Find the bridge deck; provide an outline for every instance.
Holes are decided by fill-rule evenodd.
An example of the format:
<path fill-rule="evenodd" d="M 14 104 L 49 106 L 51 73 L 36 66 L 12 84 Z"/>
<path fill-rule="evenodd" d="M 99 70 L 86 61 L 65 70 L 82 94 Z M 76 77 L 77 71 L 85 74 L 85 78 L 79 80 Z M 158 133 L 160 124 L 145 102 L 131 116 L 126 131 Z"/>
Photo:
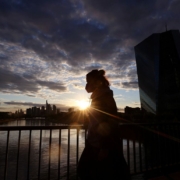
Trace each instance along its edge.
<path fill-rule="evenodd" d="M 159 176 L 149 178 L 144 176 L 144 174 L 141 174 L 132 176 L 132 180 L 180 180 L 180 171 L 176 172 L 175 172 L 164 175 L 157 175 Z"/>

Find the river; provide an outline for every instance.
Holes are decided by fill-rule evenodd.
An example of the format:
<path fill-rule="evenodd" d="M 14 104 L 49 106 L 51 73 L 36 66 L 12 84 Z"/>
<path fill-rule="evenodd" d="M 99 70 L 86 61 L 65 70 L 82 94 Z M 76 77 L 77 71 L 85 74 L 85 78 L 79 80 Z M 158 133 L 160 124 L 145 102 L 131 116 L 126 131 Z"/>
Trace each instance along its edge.
<path fill-rule="evenodd" d="M 9 180 L 13 180 L 16 178 L 16 174 L 18 149 L 18 139 L 19 131 L 11 131 L 10 134 L 9 140 L 7 172 L 7 178 L 5 178 Z M 18 175 L 18 180 L 23 180 L 27 179 L 27 173 L 29 138 L 29 131 L 22 131 L 21 136 L 19 156 Z M 40 133 L 39 130 L 32 130 L 31 146 L 30 159 L 29 179 L 33 180 L 38 179 L 39 149 Z M 40 175 L 40 179 L 44 180 L 47 179 L 48 175 L 49 151 L 49 140 L 50 130 L 42 130 L 41 164 Z M 50 178 L 51 180 L 58 179 L 58 164 L 59 142 L 59 130 L 53 130 L 52 133 L 51 161 L 50 173 L 51 177 Z M 64 180 L 67 179 L 67 158 L 68 132 L 65 128 L 65 130 L 61 130 L 61 142 L 60 171 L 61 169 L 60 175 L 60 179 Z M 70 170 L 69 168 L 70 175 L 70 179 L 75 179 L 76 175 L 76 130 L 70 130 Z M 58 124 L 48 123 L 42 120 L 18 120 L 12 121 L 2 124 L 1 126 L 40 126 L 62 125 Z M 0 131 L 0 179 L 4 179 L 4 175 L 5 157 L 6 149 L 7 131 Z M 79 158 L 84 148 L 84 130 L 80 130 L 79 137 Z M 132 145 L 130 141 L 130 163 L 133 164 Z M 123 150 L 127 153 L 127 144 L 126 140 L 123 140 Z M 138 144 L 135 144 L 135 147 L 138 148 Z M 127 158 L 125 152 L 125 160 Z M 131 165 L 131 171 L 133 171 L 132 167 Z M 136 158 L 138 159 L 138 153 Z"/>

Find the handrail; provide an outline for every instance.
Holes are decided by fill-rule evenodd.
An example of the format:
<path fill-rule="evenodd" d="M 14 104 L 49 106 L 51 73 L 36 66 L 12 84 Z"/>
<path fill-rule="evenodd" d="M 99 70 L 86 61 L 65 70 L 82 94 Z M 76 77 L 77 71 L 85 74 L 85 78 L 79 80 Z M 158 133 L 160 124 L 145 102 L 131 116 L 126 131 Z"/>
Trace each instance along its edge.
<path fill-rule="evenodd" d="M 119 124 L 119 132 L 120 142 L 123 146 L 122 147 L 124 154 L 126 160 L 130 169 L 132 175 L 138 174 L 144 172 L 160 169 L 180 164 L 180 143 L 173 139 L 180 139 L 180 123 L 173 123 L 127 123 Z M 58 178 L 60 178 L 61 169 L 60 161 L 61 153 L 62 153 L 60 149 L 61 145 L 61 130 L 68 129 L 67 140 L 67 178 L 70 178 L 70 145 L 71 141 L 70 134 L 70 130 L 72 129 L 76 130 L 76 155 L 75 162 L 77 166 L 79 158 L 79 131 L 84 129 L 84 125 L 67 125 L 63 125 L 51 126 L 0 126 L 0 132 L 7 131 L 7 137 L 5 149 L 4 180 L 6 179 L 8 164 L 8 151 L 10 147 L 9 144 L 11 138 L 10 133 L 12 131 L 19 131 L 18 140 L 18 150 L 16 162 L 17 165 L 16 170 L 16 179 L 18 179 L 19 159 L 19 152 L 21 144 L 21 137 L 22 131 L 29 131 L 29 141 L 27 154 L 28 158 L 27 180 L 30 175 L 30 167 L 31 145 L 32 138 L 31 138 L 33 130 L 40 130 L 40 134 L 39 141 L 39 157 L 38 164 L 39 162 L 38 173 L 38 179 L 40 179 L 41 171 L 41 161 L 42 157 L 41 153 L 42 149 L 42 130 L 50 130 L 49 139 L 49 144 L 48 175 L 48 179 L 50 179 L 51 169 L 51 158 L 52 130 L 58 130 L 59 133 L 58 138 L 59 138 L 58 143 L 58 163 L 57 167 L 58 171 Z M 147 131 L 147 127 L 149 130 L 153 129 L 153 131 Z M 86 132 L 85 134 L 84 141 L 86 138 Z M 122 144 L 125 139 L 126 143 Z M 162 136 L 162 134 L 166 134 L 166 136 Z"/>
<path fill-rule="evenodd" d="M 82 125 L 60 125 L 56 126 L 0 126 L 0 131 L 4 131 L 11 130 L 11 131 L 18 130 L 46 130 L 53 129 L 51 130 L 55 129 L 53 130 L 58 129 L 82 129 L 85 127 Z"/>

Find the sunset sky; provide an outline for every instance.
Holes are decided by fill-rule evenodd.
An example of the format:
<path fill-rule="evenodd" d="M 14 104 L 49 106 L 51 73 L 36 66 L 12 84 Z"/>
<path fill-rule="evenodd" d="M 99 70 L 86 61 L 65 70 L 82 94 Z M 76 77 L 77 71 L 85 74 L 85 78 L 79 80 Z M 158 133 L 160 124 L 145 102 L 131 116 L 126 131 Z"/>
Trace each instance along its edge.
<path fill-rule="evenodd" d="M 78 105 L 78 101 L 84 100 L 89 102 L 90 95 L 85 91 L 84 87 L 86 83 L 85 78 L 86 74 L 93 69 L 104 69 L 111 84 L 111 88 L 114 92 L 114 97 L 120 111 L 126 106 L 136 107 L 140 106 L 134 47 L 136 45 L 153 33 L 157 33 L 164 32 L 166 23 L 168 30 L 175 29 L 180 29 L 180 4 L 179 0 L 0 0 L 0 111 L 14 111 L 18 109 L 24 109 L 34 106 L 44 105 L 46 100 L 51 104 L 56 104 L 61 110 L 65 110 L 70 107 L 74 107 Z"/>

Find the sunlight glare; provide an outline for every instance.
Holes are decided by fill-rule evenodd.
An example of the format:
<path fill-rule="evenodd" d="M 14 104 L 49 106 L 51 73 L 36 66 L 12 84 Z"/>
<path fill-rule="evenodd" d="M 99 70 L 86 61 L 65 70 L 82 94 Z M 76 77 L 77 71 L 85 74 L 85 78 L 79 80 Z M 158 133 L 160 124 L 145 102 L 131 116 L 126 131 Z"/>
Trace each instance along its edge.
<path fill-rule="evenodd" d="M 89 102 L 84 100 L 79 100 L 81 101 L 77 101 L 77 104 L 80 110 L 84 110 L 89 107 Z"/>

